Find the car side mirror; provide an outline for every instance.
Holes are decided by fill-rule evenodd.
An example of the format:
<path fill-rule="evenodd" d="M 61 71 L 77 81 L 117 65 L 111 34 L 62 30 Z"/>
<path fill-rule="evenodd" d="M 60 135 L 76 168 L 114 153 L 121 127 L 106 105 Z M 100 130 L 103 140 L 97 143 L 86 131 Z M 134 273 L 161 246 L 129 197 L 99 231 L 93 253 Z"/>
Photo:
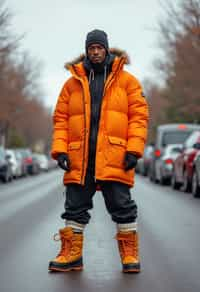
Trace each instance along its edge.
<path fill-rule="evenodd" d="M 8 154 L 5 155 L 6 160 L 10 160 L 11 158 L 12 157 Z"/>
<path fill-rule="evenodd" d="M 184 148 L 177 148 L 179 147 L 175 148 L 174 147 L 173 152 L 178 153 L 182 153 L 183 149 Z"/>
<path fill-rule="evenodd" d="M 198 142 L 194 144 L 193 147 L 194 149 L 198 149 L 199 151 L 200 147 L 200 143 Z"/>

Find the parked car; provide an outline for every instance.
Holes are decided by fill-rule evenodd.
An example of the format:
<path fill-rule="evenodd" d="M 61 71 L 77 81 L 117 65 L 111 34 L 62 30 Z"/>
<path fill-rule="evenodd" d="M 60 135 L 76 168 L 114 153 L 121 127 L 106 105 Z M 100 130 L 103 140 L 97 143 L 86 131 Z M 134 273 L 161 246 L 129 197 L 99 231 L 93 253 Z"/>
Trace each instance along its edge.
<path fill-rule="evenodd" d="M 49 164 L 47 156 L 44 154 L 34 153 L 33 156 L 37 161 L 39 166 L 39 170 L 42 171 L 48 171 L 49 169 Z"/>
<path fill-rule="evenodd" d="M 39 166 L 37 161 L 33 156 L 33 155 L 32 151 L 28 148 L 18 148 L 18 151 L 21 153 L 23 161 L 24 167 L 26 168 L 26 172 L 29 174 L 37 174 L 39 171 Z"/>
<path fill-rule="evenodd" d="M 182 151 L 183 145 L 181 144 L 168 144 L 163 151 L 163 154 L 157 164 L 158 169 L 157 170 L 157 178 L 159 182 L 163 185 L 165 184 L 169 184 L 171 181 L 172 172 L 173 168 L 173 163 L 175 159 L 180 153 Z"/>
<path fill-rule="evenodd" d="M 194 158 L 193 164 L 193 168 L 192 185 L 192 193 L 194 197 L 200 197 L 200 149 L 196 154 Z"/>
<path fill-rule="evenodd" d="M 145 148 L 143 157 L 141 157 L 138 161 L 137 168 L 137 172 L 145 176 L 148 174 L 150 162 L 151 160 L 154 148 L 153 145 L 147 145 Z"/>
<path fill-rule="evenodd" d="M 159 175 L 158 173 L 159 165 L 159 161 L 161 158 L 163 154 L 163 152 L 166 146 L 172 144 L 183 144 L 192 132 L 196 130 L 200 130 L 200 125 L 196 124 L 164 124 L 166 125 L 161 125 L 157 127 L 157 129 L 155 141 L 155 146 L 149 170 L 149 179 L 155 182 L 158 182 Z"/>
<path fill-rule="evenodd" d="M 21 174 L 22 176 L 26 176 L 28 174 L 27 163 L 25 161 L 21 151 L 19 151 L 21 150 L 17 148 L 15 149 L 14 149 L 16 156 L 17 159 L 19 164 L 20 164 L 21 168 Z"/>
<path fill-rule="evenodd" d="M 6 183 L 12 180 L 13 176 L 12 175 L 12 171 L 10 161 L 9 163 L 7 156 L 6 158 L 6 153 L 5 149 L 1 146 L 0 147 L 0 179 L 4 182 Z"/>
<path fill-rule="evenodd" d="M 182 185 L 182 190 L 186 192 L 187 192 L 191 191 L 191 187 L 193 174 L 193 161 L 195 156 L 197 152 L 200 148 L 200 131 L 194 131 L 185 142 L 183 145 L 183 150 L 177 157 L 173 162 L 172 185 L 173 188 L 176 189 L 180 188 Z"/>
<path fill-rule="evenodd" d="M 34 154 L 33 152 L 32 155 L 32 166 L 28 169 L 29 173 L 30 174 L 34 175 L 35 174 L 39 174 L 40 172 L 40 163 L 38 159 Z"/>
<path fill-rule="evenodd" d="M 54 169 L 58 167 L 57 161 L 55 160 L 50 156 L 48 156 L 48 169 L 50 170 Z"/>
<path fill-rule="evenodd" d="M 18 158 L 18 156 L 16 152 L 14 151 L 16 150 L 10 149 L 6 149 L 6 154 L 7 158 L 9 161 L 11 165 L 12 174 L 14 178 L 16 178 L 22 176 L 22 167 L 21 162 Z"/>

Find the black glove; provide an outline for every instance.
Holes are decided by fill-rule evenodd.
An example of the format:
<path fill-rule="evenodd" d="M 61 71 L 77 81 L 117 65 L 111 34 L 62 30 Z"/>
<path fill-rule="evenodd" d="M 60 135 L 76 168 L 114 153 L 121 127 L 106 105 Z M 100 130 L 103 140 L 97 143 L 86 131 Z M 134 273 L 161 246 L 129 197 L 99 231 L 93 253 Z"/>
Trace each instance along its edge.
<path fill-rule="evenodd" d="M 57 157 L 57 159 L 59 167 L 66 171 L 70 171 L 70 161 L 68 155 L 65 153 L 59 153 Z"/>
<path fill-rule="evenodd" d="M 126 152 L 124 162 L 124 167 L 125 171 L 127 171 L 136 167 L 138 158 L 137 157 L 137 156 L 130 152 Z"/>

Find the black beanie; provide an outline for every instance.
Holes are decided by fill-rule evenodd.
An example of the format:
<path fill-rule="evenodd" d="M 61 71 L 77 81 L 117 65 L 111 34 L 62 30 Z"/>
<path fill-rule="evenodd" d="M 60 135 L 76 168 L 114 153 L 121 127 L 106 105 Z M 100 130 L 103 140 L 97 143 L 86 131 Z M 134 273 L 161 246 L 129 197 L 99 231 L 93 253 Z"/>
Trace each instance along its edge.
<path fill-rule="evenodd" d="M 97 43 L 103 46 L 106 50 L 107 52 L 109 48 L 107 35 L 104 31 L 96 29 L 92 31 L 87 34 L 85 45 L 86 50 L 86 54 L 89 46 L 90 45 L 96 43 Z"/>

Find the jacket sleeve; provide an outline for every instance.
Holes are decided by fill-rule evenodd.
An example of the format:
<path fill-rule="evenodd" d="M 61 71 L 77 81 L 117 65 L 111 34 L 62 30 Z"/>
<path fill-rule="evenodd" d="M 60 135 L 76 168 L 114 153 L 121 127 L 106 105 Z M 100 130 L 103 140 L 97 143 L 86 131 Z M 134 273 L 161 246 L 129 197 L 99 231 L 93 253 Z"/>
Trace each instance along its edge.
<path fill-rule="evenodd" d="M 139 157 L 143 155 L 145 143 L 147 138 L 148 121 L 149 117 L 148 105 L 139 82 L 134 76 L 130 75 L 129 74 L 128 86 L 127 84 L 128 107 L 128 138 L 127 151 L 133 152 L 135 154 Z"/>
<path fill-rule="evenodd" d="M 67 147 L 68 143 L 68 108 L 69 94 L 67 88 L 67 83 L 65 83 L 58 98 L 57 102 L 53 116 L 53 127 L 54 125 L 53 134 L 53 138 L 52 143 L 51 154 L 54 159 L 58 159 L 57 158 L 58 153 L 67 153 L 68 151 Z"/>

